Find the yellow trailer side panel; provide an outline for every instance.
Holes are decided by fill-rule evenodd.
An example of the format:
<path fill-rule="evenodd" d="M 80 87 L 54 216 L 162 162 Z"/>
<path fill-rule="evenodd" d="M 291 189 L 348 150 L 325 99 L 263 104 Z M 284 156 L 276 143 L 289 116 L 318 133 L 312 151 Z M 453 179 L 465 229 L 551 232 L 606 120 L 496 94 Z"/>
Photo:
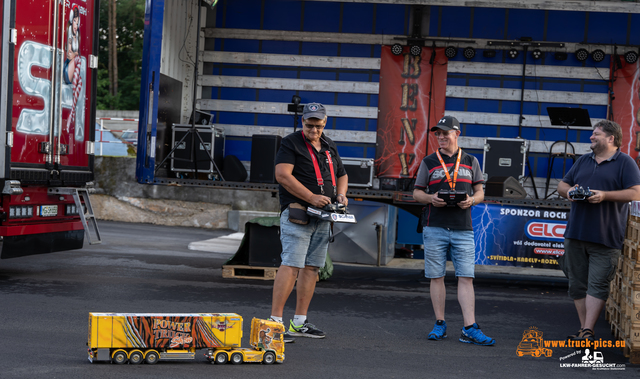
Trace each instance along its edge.
<path fill-rule="evenodd" d="M 221 343 L 220 347 L 241 347 L 242 329 L 242 319 L 239 315 L 221 314 L 216 314 L 211 317 L 208 325 L 215 338 Z"/>
<path fill-rule="evenodd" d="M 218 347 L 227 348 L 240 347 L 242 335 L 242 317 L 236 314 L 136 314 L 114 313 L 90 313 L 89 329 L 90 333 L 89 340 L 91 348 L 155 348 L 178 349 L 205 348 Z"/>
<path fill-rule="evenodd" d="M 97 332 L 97 348 L 108 348 L 112 347 L 112 341 L 113 319 L 111 316 L 100 316 L 96 318 L 98 327 Z"/>

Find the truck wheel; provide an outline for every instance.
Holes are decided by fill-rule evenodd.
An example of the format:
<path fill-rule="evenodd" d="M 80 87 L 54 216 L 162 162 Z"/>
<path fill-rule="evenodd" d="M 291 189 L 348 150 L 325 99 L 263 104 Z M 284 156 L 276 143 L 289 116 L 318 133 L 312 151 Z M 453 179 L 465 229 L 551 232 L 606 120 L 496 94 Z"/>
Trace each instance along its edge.
<path fill-rule="evenodd" d="M 275 362 L 276 358 L 274 353 L 272 352 L 266 352 L 263 357 L 263 363 L 266 364 L 272 364 Z"/>
<path fill-rule="evenodd" d="M 230 360 L 232 363 L 233 364 L 239 364 L 243 363 L 243 357 L 241 353 L 234 353 L 233 355 L 232 353 Z"/>
<path fill-rule="evenodd" d="M 135 351 L 130 355 L 129 360 L 130 364 L 135 364 L 133 365 L 140 364 L 143 360 L 143 356 L 141 352 L 139 351 Z"/>
<path fill-rule="evenodd" d="M 117 364 L 123 364 L 127 362 L 127 356 L 125 352 L 123 351 L 117 351 L 119 352 L 115 353 L 112 359 L 113 362 Z"/>
<path fill-rule="evenodd" d="M 227 363 L 228 359 L 227 354 L 223 352 L 221 352 L 215 355 L 215 363 L 218 364 L 223 364 Z"/>
<path fill-rule="evenodd" d="M 159 354 L 154 351 L 148 352 L 145 358 L 145 362 L 148 364 L 155 364 L 157 363 L 159 359 Z"/>

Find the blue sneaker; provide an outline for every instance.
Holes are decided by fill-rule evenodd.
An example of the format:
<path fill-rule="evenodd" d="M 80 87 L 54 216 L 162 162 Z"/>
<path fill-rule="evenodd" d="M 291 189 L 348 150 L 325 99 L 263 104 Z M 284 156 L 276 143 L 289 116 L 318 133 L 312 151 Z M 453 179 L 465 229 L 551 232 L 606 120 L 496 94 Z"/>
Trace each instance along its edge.
<path fill-rule="evenodd" d="M 446 326 L 446 321 L 442 320 L 438 320 L 434 326 L 433 330 L 429 333 L 428 338 L 430 340 L 441 340 L 447 337 L 446 332 L 447 324 Z"/>
<path fill-rule="evenodd" d="M 478 324 L 474 323 L 471 328 L 467 329 L 466 330 L 463 326 L 461 336 L 459 339 L 460 342 L 469 343 L 486 346 L 490 346 L 495 344 L 495 340 L 485 335 L 481 330 Z"/>

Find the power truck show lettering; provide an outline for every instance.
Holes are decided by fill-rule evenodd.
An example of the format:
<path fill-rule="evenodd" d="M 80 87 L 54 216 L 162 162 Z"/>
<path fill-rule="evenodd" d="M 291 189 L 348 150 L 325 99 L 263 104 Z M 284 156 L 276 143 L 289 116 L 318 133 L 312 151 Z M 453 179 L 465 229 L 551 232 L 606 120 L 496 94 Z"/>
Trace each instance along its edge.
<path fill-rule="evenodd" d="M 161 319 L 154 319 L 153 332 L 156 339 L 171 338 L 171 342 L 170 347 L 173 348 L 185 344 L 189 344 L 194 341 L 192 336 L 191 338 L 191 323 L 187 322 L 177 322 Z"/>

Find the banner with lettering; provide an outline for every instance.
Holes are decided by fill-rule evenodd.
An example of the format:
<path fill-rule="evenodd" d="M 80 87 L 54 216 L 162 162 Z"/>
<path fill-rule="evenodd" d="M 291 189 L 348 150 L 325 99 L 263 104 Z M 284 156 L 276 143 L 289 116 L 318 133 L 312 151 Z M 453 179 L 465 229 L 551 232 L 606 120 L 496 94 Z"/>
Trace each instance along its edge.
<path fill-rule="evenodd" d="M 381 59 L 377 131 L 376 166 L 377 176 L 383 178 L 411 178 L 415 177 L 421 161 L 426 155 L 434 152 L 438 145 L 436 139 L 429 135 L 429 129 L 444 115 L 446 92 L 447 66 L 448 60 L 444 54 L 444 48 L 423 48 L 420 56 L 414 56 L 409 52 L 409 48 L 405 47 L 403 53 L 399 55 L 392 54 L 390 46 L 382 46 Z"/>
<path fill-rule="evenodd" d="M 476 265 L 490 265 L 547 268 L 559 268 L 556 259 L 564 254 L 564 233 L 569 215 L 569 209 L 540 208 L 484 203 L 472 208 L 472 218 L 476 248 Z"/>
<path fill-rule="evenodd" d="M 640 68 L 640 61 L 630 64 L 623 59 L 619 63 L 620 68 L 613 70 L 616 64 L 613 59 L 612 70 L 613 81 L 612 90 L 614 94 L 611 104 L 613 115 L 613 120 L 621 126 L 623 133 L 623 143 L 621 147 L 621 151 L 636 159 L 640 150 Z"/>

